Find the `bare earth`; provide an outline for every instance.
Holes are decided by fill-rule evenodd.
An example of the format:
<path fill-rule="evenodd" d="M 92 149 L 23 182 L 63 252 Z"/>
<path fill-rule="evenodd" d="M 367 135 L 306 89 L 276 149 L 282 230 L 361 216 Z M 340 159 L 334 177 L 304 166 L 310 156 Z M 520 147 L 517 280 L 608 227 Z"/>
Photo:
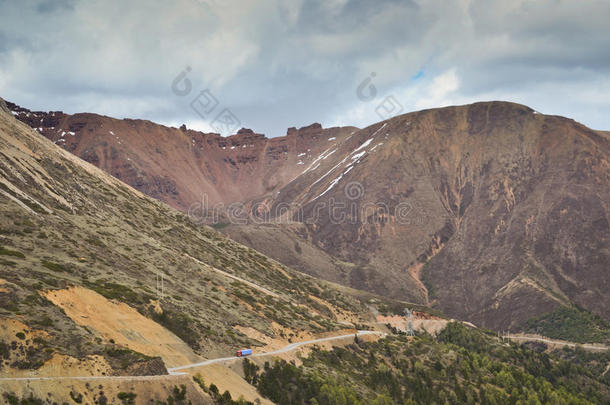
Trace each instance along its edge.
<path fill-rule="evenodd" d="M 106 340 L 113 339 L 117 344 L 125 346 L 132 350 L 151 356 L 160 356 L 169 367 L 201 360 L 188 345 L 175 335 L 157 323 L 142 315 L 138 311 L 123 303 L 111 301 L 91 290 L 80 287 L 72 287 L 62 290 L 54 290 L 43 293 L 46 298 L 63 309 L 70 318 L 78 324 L 92 328 Z"/>

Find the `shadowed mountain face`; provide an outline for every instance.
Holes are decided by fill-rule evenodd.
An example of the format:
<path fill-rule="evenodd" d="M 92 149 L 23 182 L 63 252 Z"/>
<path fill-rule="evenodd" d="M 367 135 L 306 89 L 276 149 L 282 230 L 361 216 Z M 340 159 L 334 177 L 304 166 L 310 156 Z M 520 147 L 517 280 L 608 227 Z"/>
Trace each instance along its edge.
<path fill-rule="evenodd" d="M 271 219 L 282 213 L 280 224 L 232 226 L 225 229 L 234 238 L 304 271 L 355 287 L 440 307 L 446 314 L 496 328 L 516 326 L 532 316 L 549 311 L 561 304 L 574 303 L 608 318 L 610 305 L 608 294 L 609 245 L 608 204 L 610 200 L 609 165 L 610 142 L 607 134 L 596 132 L 566 118 L 542 115 L 522 105 L 494 102 L 411 113 L 362 129 L 323 156 L 318 167 L 313 167 L 273 195 L 254 202 L 253 213 L 267 207 Z M 286 204 L 295 205 L 288 215 L 277 208 Z"/>
<path fill-rule="evenodd" d="M 227 137 L 180 128 L 172 128 L 142 120 L 120 120 L 95 114 L 86 113 L 69 115 L 59 111 L 50 112 L 32 111 L 8 102 L 8 106 L 14 116 L 60 146 L 144 193 L 167 203 L 175 208 L 185 211 L 192 205 L 227 203 L 249 199 L 271 192 L 286 184 L 302 171 L 308 159 L 358 129 L 353 127 L 323 129 L 319 123 L 298 129 L 289 127 L 286 136 L 269 139 L 248 129 L 240 129 L 237 134 Z"/>
<path fill-rule="evenodd" d="M 502 101 L 409 113 L 364 129 L 336 128 L 324 130 L 316 126 L 289 131 L 286 137 L 269 139 L 245 130 L 229 138 L 163 127 L 145 121 L 119 120 L 88 114 L 33 113 L 11 105 L 14 114 L 53 141 L 144 192 L 185 210 L 205 192 L 211 203 L 245 201 L 251 214 L 248 224 L 231 224 L 222 229 L 231 237 L 301 271 L 347 285 L 393 297 L 437 306 L 449 315 L 494 328 L 515 327 L 530 317 L 550 311 L 562 304 L 576 304 L 608 318 L 610 305 L 607 289 L 610 184 L 609 179 L 610 138 L 606 132 L 593 131 L 569 119 L 539 114 L 527 107 Z"/>

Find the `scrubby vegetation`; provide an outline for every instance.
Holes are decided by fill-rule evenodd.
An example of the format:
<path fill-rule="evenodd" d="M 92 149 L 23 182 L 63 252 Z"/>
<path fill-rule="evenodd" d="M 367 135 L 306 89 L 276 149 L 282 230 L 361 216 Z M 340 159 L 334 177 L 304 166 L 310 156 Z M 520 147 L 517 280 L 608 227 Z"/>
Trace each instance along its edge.
<path fill-rule="evenodd" d="M 117 394 L 117 398 L 120 400 L 123 405 L 135 405 L 135 400 L 137 396 L 135 393 L 134 393 L 121 392 Z"/>
<path fill-rule="evenodd" d="M 69 271 L 64 265 L 45 260 L 42 260 L 42 266 L 46 268 L 53 271 L 60 272 L 69 272 Z"/>
<path fill-rule="evenodd" d="M 7 256 L 11 256 L 23 259 L 25 258 L 25 255 L 21 252 L 13 250 L 8 249 L 3 247 L 0 247 L 0 255 Z"/>
<path fill-rule="evenodd" d="M 118 283 L 101 280 L 98 280 L 92 283 L 85 281 L 85 285 L 107 298 L 110 299 L 117 299 L 132 305 L 145 303 L 145 299 L 140 295 L 127 286 Z"/>
<path fill-rule="evenodd" d="M 194 381 L 201 387 L 203 391 L 210 395 L 215 405 L 255 405 L 251 402 L 247 401 L 240 397 L 237 401 L 233 400 L 231 395 L 227 390 L 221 395 L 216 385 L 211 383 L 209 387 L 205 384 L 203 377 L 199 374 L 197 375 L 193 377 Z"/>
<path fill-rule="evenodd" d="M 192 347 L 197 349 L 199 346 L 199 331 L 196 323 L 190 316 L 185 313 L 171 311 L 168 309 L 164 309 L 162 313 L 151 312 L 152 319 L 164 326 L 175 334 Z"/>
<path fill-rule="evenodd" d="M 526 324 L 524 329 L 528 332 L 540 334 L 548 337 L 582 343 L 610 343 L 610 323 L 598 316 L 576 307 L 570 307 L 562 306 L 554 311 L 539 317 L 529 320 Z"/>
<path fill-rule="evenodd" d="M 32 396 L 21 398 L 21 399 L 14 395 L 13 394 L 5 393 L 2 399 L 6 401 L 7 404 L 12 405 L 42 405 L 44 402 L 40 399 L 36 398 Z"/>
<path fill-rule="evenodd" d="M 410 338 L 403 336 L 392 336 L 373 343 L 361 343 L 328 351 L 314 350 L 300 367 L 280 360 L 272 364 L 266 363 L 261 372 L 245 364 L 248 378 L 266 398 L 281 404 L 436 404 L 604 404 L 610 402 L 610 381 L 601 374 L 599 365 L 605 361 L 593 361 L 590 356 L 568 351 L 553 354 L 539 353 L 513 343 L 501 343 L 491 334 L 468 328 L 458 323 L 452 323 L 435 339 L 426 334 Z"/>
<path fill-rule="evenodd" d="M 153 358 L 145 355 L 127 348 L 113 345 L 105 348 L 103 353 L 105 357 L 114 368 L 121 369 L 125 369 L 131 365 L 135 364 L 135 363 L 148 361 Z"/>

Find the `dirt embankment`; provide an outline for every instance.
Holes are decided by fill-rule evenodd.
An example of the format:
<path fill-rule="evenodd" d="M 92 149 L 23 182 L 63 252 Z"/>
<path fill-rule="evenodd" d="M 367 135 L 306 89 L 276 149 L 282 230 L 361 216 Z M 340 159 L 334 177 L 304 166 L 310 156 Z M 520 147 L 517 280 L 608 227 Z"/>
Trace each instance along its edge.
<path fill-rule="evenodd" d="M 117 344 L 149 356 L 160 356 L 168 367 L 197 362 L 202 360 L 187 344 L 167 329 L 141 314 L 133 308 L 123 303 L 111 301 L 91 290 L 80 287 L 72 287 L 62 290 L 52 290 L 41 294 L 63 310 L 77 324 L 91 328 L 107 341 L 113 340 Z"/>

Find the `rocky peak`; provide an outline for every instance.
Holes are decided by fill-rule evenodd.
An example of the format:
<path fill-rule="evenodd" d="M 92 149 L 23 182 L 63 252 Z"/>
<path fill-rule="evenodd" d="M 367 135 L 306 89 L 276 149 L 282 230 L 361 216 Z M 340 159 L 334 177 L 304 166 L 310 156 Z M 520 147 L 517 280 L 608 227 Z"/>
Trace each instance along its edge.
<path fill-rule="evenodd" d="M 12 103 L 6 104 L 16 118 L 34 128 L 41 134 L 66 150 L 99 167 L 142 192 L 183 210 L 201 199 L 202 191 L 208 195 L 210 203 L 240 201 L 264 194 L 285 184 L 303 171 L 306 164 L 310 163 L 329 146 L 328 140 L 339 141 L 354 128 L 335 128 L 324 130 L 320 124 L 314 124 L 297 131 L 311 136 L 269 138 L 249 128 L 240 128 L 236 134 L 224 137 L 219 134 L 198 132 L 185 126 L 170 128 L 146 120 L 128 119 L 117 119 L 89 113 L 69 115 L 59 112 L 33 112 Z"/>
<path fill-rule="evenodd" d="M 243 128 L 243 127 L 237 131 L 238 136 L 239 135 L 244 134 L 254 134 L 254 132 L 253 130 L 248 128 Z"/>
<path fill-rule="evenodd" d="M 300 132 L 311 131 L 317 131 L 322 129 L 322 125 L 319 123 L 313 123 L 310 125 L 301 127 L 299 130 Z"/>

